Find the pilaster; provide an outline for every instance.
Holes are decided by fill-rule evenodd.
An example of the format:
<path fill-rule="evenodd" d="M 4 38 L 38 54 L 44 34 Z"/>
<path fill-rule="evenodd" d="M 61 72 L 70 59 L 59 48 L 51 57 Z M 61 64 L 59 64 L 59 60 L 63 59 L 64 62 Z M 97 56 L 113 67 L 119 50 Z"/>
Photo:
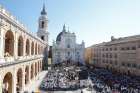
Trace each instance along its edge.
<path fill-rule="evenodd" d="M 36 44 L 34 41 L 34 51 L 33 55 L 34 57 L 36 50 L 35 52 Z"/>
<path fill-rule="evenodd" d="M 17 59 L 18 58 L 18 54 L 17 56 L 18 52 L 18 41 L 17 36 L 17 32 L 15 32 L 14 39 L 14 58 Z"/>
<path fill-rule="evenodd" d="M 25 67 L 23 67 L 22 70 L 23 70 L 22 75 L 23 76 L 22 81 L 22 91 L 24 91 L 25 87 Z"/>
<path fill-rule="evenodd" d="M 14 71 L 13 76 L 12 80 L 13 78 L 12 82 L 13 80 L 12 85 L 12 93 L 17 93 L 16 90 L 16 86 L 17 88 L 16 83 L 17 85 L 17 79 L 16 70 L 16 69 L 12 71 Z"/>
<path fill-rule="evenodd" d="M 31 54 L 31 49 L 32 43 L 33 42 L 29 41 L 29 56 L 33 56 Z"/>
<path fill-rule="evenodd" d="M 26 39 L 23 39 L 23 55 L 25 58 L 26 54 Z"/>
<path fill-rule="evenodd" d="M 5 47 L 4 49 L 5 44 L 4 40 L 5 42 L 4 33 L 4 28 L 3 30 L 1 25 L 0 27 L 0 52 L 1 50 L 0 55 L 0 63 L 3 63 L 4 61 L 4 53 Z"/>
<path fill-rule="evenodd" d="M 29 77 L 28 75 L 29 79 L 29 83 L 28 81 L 29 85 L 31 82 L 31 63 L 29 66 Z"/>

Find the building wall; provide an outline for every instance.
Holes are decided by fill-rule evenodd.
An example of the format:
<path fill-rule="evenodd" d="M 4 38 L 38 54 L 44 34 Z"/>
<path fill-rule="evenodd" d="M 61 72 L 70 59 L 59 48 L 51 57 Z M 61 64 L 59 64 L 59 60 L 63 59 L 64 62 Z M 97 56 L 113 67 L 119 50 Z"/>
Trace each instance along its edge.
<path fill-rule="evenodd" d="M 140 55 L 140 36 L 138 35 L 136 36 L 126 37 L 113 40 L 109 42 L 106 42 L 92 46 L 94 53 L 93 51 L 94 56 L 93 54 L 93 59 L 92 59 L 95 65 L 95 66 L 107 68 L 112 70 L 115 71 L 122 73 L 137 75 L 140 75 L 140 61 L 139 63 Z"/>
<path fill-rule="evenodd" d="M 86 64 L 94 64 L 92 62 L 92 58 L 93 54 L 92 47 L 89 47 L 85 49 L 85 60 Z"/>
<path fill-rule="evenodd" d="M 16 93 L 17 83 L 20 82 L 20 90 L 23 91 L 24 91 L 25 86 L 35 79 L 35 78 L 39 73 L 42 69 L 43 52 L 46 47 L 48 46 L 48 42 L 45 42 L 41 40 L 41 39 L 29 32 L 27 28 L 14 17 L 6 10 L 1 6 L 0 7 L 0 82 L 0 93 L 2 93 L 2 88 L 6 87 L 8 83 L 9 88 L 8 86 L 9 93 Z M 27 78 L 28 76 L 28 83 L 24 84 Z M 32 76 L 34 78 L 29 78 Z M 27 73 L 26 71 L 28 71 L 28 75 Z M 27 70 L 26 68 L 27 66 Z"/>

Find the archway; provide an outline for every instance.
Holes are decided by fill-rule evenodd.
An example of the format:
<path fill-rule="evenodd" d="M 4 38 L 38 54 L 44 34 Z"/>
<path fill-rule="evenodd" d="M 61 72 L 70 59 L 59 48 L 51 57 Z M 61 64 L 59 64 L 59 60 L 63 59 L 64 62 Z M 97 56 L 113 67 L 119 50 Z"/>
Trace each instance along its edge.
<path fill-rule="evenodd" d="M 31 55 L 34 55 L 34 42 L 32 42 L 31 51 Z"/>
<path fill-rule="evenodd" d="M 29 55 L 30 48 L 28 47 L 30 47 L 29 40 L 28 38 L 26 41 L 26 55 Z"/>
<path fill-rule="evenodd" d="M 21 67 L 19 70 L 18 68 L 17 75 L 17 87 L 16 88 L 17 92 L 21 90 L 22 88 L 22 82 L 23 84 L 22 79 L 23 77 L 22 72 L 23 74 Z"/>
<path fill-rule="evenodd" d="M 26 66 L 25 71 L 25 83 L 26 85 L 29 81 L 29 66 Z"/>
<path fill-rule="evenodd" d="M 36 42 L 35 49 L 35 53 L 37 56 L 37 44 Z"/>
<path fill-rule="evenodd" d="M 35 63 L 35 77 L 37 74 L 37 63 Z"/>
<path fill-rule="evenodd" d="M 33 78 L 34 74 L 34 68 L 32 63 L 31 68 L 31 80 Z"/>
<path fill-rule="evenodd" d="M 3 83 L 2 93 L 12 93 L 12 83 L 13 81 L 12 80 L 13 78 L 11 73 L 9 72 L 4 76 Z"/>
<path fill-rule="evenodd" d="M 5 35 L 5 57 L 13 56 L 14 54 L 14 36 L 12 31 L 7 31 Z"/>
<path fill-rule="evenodd" d="M 39 71 L 39 61 L 38 63 L 38 73 Z"/>
<path fill-rule="evenodd" d="M 18 56 L 23 56 L 23 40 L 22 36 L 19 36 L 18 43 Z"/>

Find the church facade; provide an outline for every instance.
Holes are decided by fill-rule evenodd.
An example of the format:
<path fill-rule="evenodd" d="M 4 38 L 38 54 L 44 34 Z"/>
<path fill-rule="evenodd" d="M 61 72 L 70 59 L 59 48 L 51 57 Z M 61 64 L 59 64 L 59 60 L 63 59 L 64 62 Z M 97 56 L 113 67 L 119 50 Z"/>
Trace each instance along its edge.
<path fill-rule="evenodd" d="M 57 40 L 53 42 L 52 49 L 52 60 L 53 64 L 64 62 L 79 62 L 83 64 L 84 64 L 84 56 L 85 44 L 83 40 L 81 44 L 77 44 L 76 41 L 76 37 L 75 33 L 72 33 L 68 31 L 66 31 L 66 28 L 64 24 L 62 32 L 59 33 L 56 39 Z"/>

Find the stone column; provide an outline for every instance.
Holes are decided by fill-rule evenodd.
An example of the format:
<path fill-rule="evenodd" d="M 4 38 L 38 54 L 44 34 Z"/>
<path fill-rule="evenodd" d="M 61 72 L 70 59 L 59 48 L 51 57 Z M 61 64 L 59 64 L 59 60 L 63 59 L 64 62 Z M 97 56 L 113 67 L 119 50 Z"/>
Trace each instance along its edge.
<path fill-rule="evenodd" d="M 4 33 L 4 28 L 3 30 L 1 25 L 0 27 L 0 63 L 4 63 L 4 56 L 5 44 L 5 39 L 4 36 L 5 38 Z"/>
<path fill-rule="evenodd" d="M 34 57 L 36 50 L 35 52 L 36 44 L 34 41 L 34 51 L 33 55 Z"/>
<path fill-rule="evenodd" d="M 35 65 L 33 61 L 33 79 L 32 80 L 34 80 L 35 79 Z M 34 60 L 33 60 L 34 61 Z"/>
<path fill-rule="evenodd" d="M 17 93 L 16 90 L 16 89 L 17 85 L 16 87 L 17 81 L 17 74 L 16 76 L 17 72 L 16 74 L 17 70 L 14 69 L 13 75 L 12 80 L 13 78 L 12 82 L 13 80 L 12 85 L 12 93 Z"/>
<path fill-rule="evenodd" d="M 30 85 L 31 81 L 31 63 L 29 66 L 29 82 L 28 82 Z"/>
<path fill-rule="evenodd" d="M 26 54 L 26 39 L 23 39 L 23 55 L 25 58 Z M 24 38 L 24 37 L 23 36 L 23 38 Z"/>

